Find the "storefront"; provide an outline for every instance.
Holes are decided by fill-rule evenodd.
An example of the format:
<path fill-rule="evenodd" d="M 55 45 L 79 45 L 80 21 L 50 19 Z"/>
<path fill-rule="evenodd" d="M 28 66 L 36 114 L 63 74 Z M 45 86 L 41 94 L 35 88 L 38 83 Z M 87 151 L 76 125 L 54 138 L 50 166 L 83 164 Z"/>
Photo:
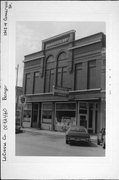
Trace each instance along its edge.
<path fill-rule="evenodd" d="M 75 125 L 79 126 L 83 126 L 88 129 L 88 132 L 91 133 L 96 133 L 98 132 L 99 124 L 101 124 L 100 119 L 100 102 L 96 101 L 97 102 L 90 101 L 92 102 L 84 101 L 76 101 L 74 102 L 50 102 L 36 103 L 32 103 L 32 119 L 31 123 L 30 121 L 28 122 L 32 124 L 31 125 L 31 127 L 36 128 L 47 130 L 62 131 L 64 131 L 65 132 L 70 126 Z M 29 111 L 27 109 L 27 117 L 28 115 L 28 111 L 30 115 L 31 118 L 31 111 L 29 108 Z"/>

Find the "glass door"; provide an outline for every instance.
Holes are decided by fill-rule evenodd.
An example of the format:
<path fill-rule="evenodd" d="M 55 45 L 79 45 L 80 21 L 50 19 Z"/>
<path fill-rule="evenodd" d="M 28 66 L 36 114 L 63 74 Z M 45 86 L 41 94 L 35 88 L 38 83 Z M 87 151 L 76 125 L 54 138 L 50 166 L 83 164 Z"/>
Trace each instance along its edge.
<path fill-rule="evenodd" d="M 91 132 L 92 134 L 93 130 L 94 116 L 94 104 L 90 103 L 89 104 L 89 114 L 88 127 L 89 132 Z"/>
<path fill-rule="evenodd" d="M 37 128 L 38 126 L 38 121 L 39 115 L 38 110 L 39 112 L 39 107 L 38 103 L 34 103 L 33 105 L 33 109 L 32 114 L 33 115 L 32 118 L 32 126 L 33 128 Z"/>
<path fill-rule="evenodd" d="M 88 121 L 87 116 L 88 112 L 87 107 L 87 103 L 81 103 L 83 102 L 79 103 L 79 125 L 81 126 L 85 126 L 83 127 L 88 128 Z"/>
<path fill-rule="evenodd" d="M 96 133 L 97 132 L 98 120 L 98 103 L 94 103 L 96 102 L 92 103 L 94 102 L 90 103 L 89 104 L 89 108 L 88 123 L 88 129 L 90 133 Z"/>
<path fill-rule="evenodd" d="M 86 128 L 87 130 L 87 115 L 80 115 L 80 126 L 82 126 Z"/>

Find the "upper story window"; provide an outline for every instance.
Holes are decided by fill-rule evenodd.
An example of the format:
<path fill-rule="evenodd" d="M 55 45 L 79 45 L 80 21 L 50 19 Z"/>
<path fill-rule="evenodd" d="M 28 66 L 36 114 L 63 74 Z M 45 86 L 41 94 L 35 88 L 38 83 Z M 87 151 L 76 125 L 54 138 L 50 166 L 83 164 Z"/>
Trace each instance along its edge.
<path fill-rule="evenodd" d="M 25 85 L 25 93 L 27 94 L 31 94 L 32 92 L 31 78 L 31 74 L 29 73 L 26 74 Z"/>
<path fill-rule="evenodd" d="M 47 58 L 46 63 L 46 71 L 49 69 L 56 68 L 54 67 L 55 65 L 54 60 L 54 56 L 51 55 Z"/>
<path fill-rule="evenodd" d="M 54 62 L 54 58 L 51 54 L 47 59 L 47 64 L 50 63 Z"/>
<path fill-rule="evenodd" d="M 75 89 L 78 90 L 84 89 L 85 82 L 83 81 L 85 81 L 83 71 L 83 63 L 82 62 L 75 65 Z"/>
<path fill-rule="evenodd" d="M 59 55 L 58 60 L 58 61 L 62 61 L 62 60 L 66 59 L 66 54 L 67 53 L 63 52 Z"/>
<path fill-rule="evenodd" d="M 96 86 L 97 82 L 98 78 L 97 80 L 96 66 L 96 60 L 91 60 L 93 61 L 89 61 L 88 64 L 88 89 L 92 89 L 96 88 L 97 84 Z"/>
<path fill-rule="evenodd" d="M 61 52 L 63 53 L 60 53 L 57 59 L 57 67 L 61 67 L 69 65 L 67 64 L 67 62 L 68 64 L 67 59 L 68 61 L 67 56 L 65 52 Z"/>
<path fill-rule="evenodd" d="M 38 71 L 36 72 L 34 72 L 34 87 L 33 92 L 35 93 L 39 93 L 40 85 L 39 79 L 40 77 L 40 72 Z"/>
<path fill-rule="evenodd" d="M 55 69 L 54 64 L 55 66 L 54 61 L 54 57 L 51 55 L 47 58 L 46 65 L 45 80 L 45 92 L 51 92 L 54 84 L 54 73 Z"/>
<path fill-rule="evenodd" d="M 64 60 L 68 59 L 66 58 L 66 54 L 67 53 L 63 52 L 58 56 L 57 63 L 57 72 L 56 85 L 60 87 L 69 87 L 67 79 L 68 78 L 67 73 L 67 65 L 63 63 L 63 59 Z"/>

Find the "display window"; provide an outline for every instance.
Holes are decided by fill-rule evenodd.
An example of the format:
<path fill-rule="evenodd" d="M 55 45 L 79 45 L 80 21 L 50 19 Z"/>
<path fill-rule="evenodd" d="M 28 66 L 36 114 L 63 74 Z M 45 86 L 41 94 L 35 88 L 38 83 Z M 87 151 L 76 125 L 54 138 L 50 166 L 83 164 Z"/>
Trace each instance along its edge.
<path fill-rule="evenodd" d="M 51 124 L 52 120 L 52 103 L 43 103 L 42 106 L 42 123 L 49 124 Z"/>
<path fill-rule="evenodd" d="M 57 131 L 66 131 L 70 126 L 75 125 L 76 125 L 76 104 L 74 103 L 56 103 L 56 124 L 55 126 Z"/>
<path fill-rule="evenodd" d="M 46 111 L 44 110 L 42 114 L 42 122 L 48 124 L 50 124 L 52 119 L 52 112 L 51 111 L 47 111 L 46 109 Z"/>

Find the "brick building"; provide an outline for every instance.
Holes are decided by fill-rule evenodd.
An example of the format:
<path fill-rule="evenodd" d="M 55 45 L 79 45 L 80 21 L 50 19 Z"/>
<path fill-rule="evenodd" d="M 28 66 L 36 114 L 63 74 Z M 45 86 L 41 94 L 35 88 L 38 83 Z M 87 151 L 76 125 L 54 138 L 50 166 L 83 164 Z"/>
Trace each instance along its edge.
<path fill-rule="evenodd" d="M 61 131 L 65 131 L 67 127 L 72 124 L 84 126 L 87 128 L 90 133 L 96 133 L 103 127 L 105 127 L 105 66 L 106 62 L 105 49 L 106 39 L 104 33 L 98 33 L 81 39 L 75 40 L 75 30 L 70 31 L 66 32 L 42 41 L 42 50 L 38 52 L 25 56 L 24 63 L 24 68 L 23 91 L 26 98 L 26 108 L 31 115 L 31 119 L 30 126 L 35 128 L 52 130 Z"/>

